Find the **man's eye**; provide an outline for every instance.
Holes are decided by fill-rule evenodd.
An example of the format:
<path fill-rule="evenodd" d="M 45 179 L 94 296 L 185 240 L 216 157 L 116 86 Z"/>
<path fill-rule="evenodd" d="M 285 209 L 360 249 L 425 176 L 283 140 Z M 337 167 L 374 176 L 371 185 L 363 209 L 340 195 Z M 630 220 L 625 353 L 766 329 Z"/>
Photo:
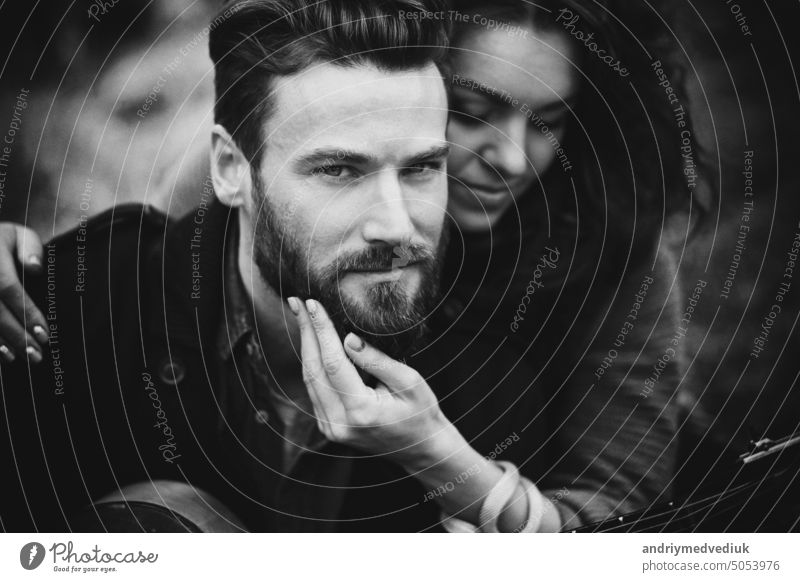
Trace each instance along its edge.
<path fill-rule="evenodd" d="M 415 164 L 409 166 L 405 169 L 408 174 L 417 175 L 422 175 L 430 172 L 437 171 L 441 171 L 443 163 L 437 160 L 436 162 L 426 162 Z"/>
<path fill-rule="evenodd" d="M 335 178 L 344 178 L 353 177 L 354 173 L 351 168 L 343 165 L 329 164 L 331 165 L 326 165 L 316 168 L 311 172 L 315 175 Z"/>

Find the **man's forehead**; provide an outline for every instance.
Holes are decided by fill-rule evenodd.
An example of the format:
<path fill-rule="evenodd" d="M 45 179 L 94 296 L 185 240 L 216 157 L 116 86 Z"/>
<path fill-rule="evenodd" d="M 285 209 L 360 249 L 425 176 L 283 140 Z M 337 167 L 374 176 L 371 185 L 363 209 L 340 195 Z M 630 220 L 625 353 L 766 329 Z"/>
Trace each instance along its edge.
<path fill-rule="evenodd" d="M 275 106 L 266 126 L 265 136 L 268 144 L 291 144 L 295 147 L 318 147 L 323 144 L 335 144 L 339 147 L 350 149 L 363 147 L 365 143 L 387 143 L 400 140 L 443 140 L 447 116 L 447 105 L 443 82 L 437 68 L 433 65 L 420 69 L 391 72 L 381 71 L 374 67 L 362 66 L 345 68 L 326 64 L 307 69 L 293 76 L 279 78 L 275 84 Z"/>

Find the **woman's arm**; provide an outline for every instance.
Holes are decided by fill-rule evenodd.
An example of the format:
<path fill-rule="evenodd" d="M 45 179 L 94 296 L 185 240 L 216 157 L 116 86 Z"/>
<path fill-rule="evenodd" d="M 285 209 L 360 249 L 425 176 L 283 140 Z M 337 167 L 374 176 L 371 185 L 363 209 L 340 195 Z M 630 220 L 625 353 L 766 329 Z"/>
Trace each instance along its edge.
<path fill-rule="evenodd" d="M 441 411 L 433 391 L 415 370 L 388 357 L 353 334 L 348 334 L 343 344 L 321 304 L 310 299 L 305 305 L 295 297 L 287 301 L 298 320 L 302 342 L 303 378 L 309 392 L 320 431 L 330 440 L 390 459 L 404 468 L 430 491 L 440 491 L 437 501 L 446 514 L 476 526 L 485 525 L 481 512 L 489 499 L 492 518 L 489 527 L 496 526 L 501 531 L 523 531 L 530 522 L 533 531 L 557 531 L 560 525 L 558 515 L 534 487 L 528 495 L 526 482 L 519 483 L 514 468 L 506 469 L 480 455 L 465 439 Z M 369 371 L 379 381 L 375 388 L 365 386 L 355 367 Z M 528 504 L 531 495 L 536 504 Z"/>
<path fill-rule="evenodd" d="M 403 464 L 404 469 L 416 478 L 437 502 L 444 513 L 477 526 L 481 524 L 480 512 L 487 497 L 503 476 L 504 470 L 497 464 L 479 453 L 466 441 L 453 424 L 449 423 L 440 440 L 430 459 L 421 458 Z M 539 497 L 540 510 L 531 507 L 523 484 L 519 483 L 497 519 L 497 529 L 501 532 L 515 532 L 523 530 L 529 517 L 540 520 L 537 532 L 557 532 L 561 527 L 561 517 L 551 501 L 541 492 L 535 492 Z"/>
<path fill-rule="evenodd" d="M 647 265 L 628 276 L 594 341 L 574 348 L 579 356 L 589 347 L 576 366 L 565 374 L 557 398 L 559 415 L 570 420 L 554 432 L 553 444 L 556 455 L 554 465 L 541 484 L 547 497 L 561 493 L 557 505 L 565 529 L 570 529 L 647 507 L 655 502 L 667 500 L 674 472 L 677 443 L 677 391 L 683 368 L 681 296 L 673 257 L 662 251 L 652 269 Z M 587 338 L 591 338 L 598 324 L 594 324 Z M 590 388 L 590 398 L 582 397 Z"/>

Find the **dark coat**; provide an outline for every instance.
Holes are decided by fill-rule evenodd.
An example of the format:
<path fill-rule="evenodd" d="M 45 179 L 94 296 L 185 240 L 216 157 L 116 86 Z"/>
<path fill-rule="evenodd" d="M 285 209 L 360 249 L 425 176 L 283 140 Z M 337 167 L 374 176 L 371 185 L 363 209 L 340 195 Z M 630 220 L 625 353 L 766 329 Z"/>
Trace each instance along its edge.
<path fill-rule="evenodd" d="M 435 521 L 435 503 L 426 504 L 423 511 L 404 511 L 391 518 L 371 520 L 362 517 L 387 513 L 410 497 L 414 505 L 424 498 L 420 487 L 397 467 L 383 460 L 347 461 L 359 453 L 331 442 L 324 452 L 343 457 L 342 468 L 358 486 L 371 488 L 343 496 L 322 495 L 314 486 L 285 488 L 279 499 L 263 499 L 255 473 L 262 469 L 231 431 L 222 426 L 218 393 L 217 333 L 221 322 L 224 244 L 237 215 L 213 199 L 175 223 L 146 205 L 119 206 L 52 240 L 45 248 L 44 273 L 24 280 L 27 291 L 50 322 L 51 347 L 42 365 L 30 366 L 22 359 L 0 369 L 3 400 L 0 459 L 6 479 L 0 511 L 4 531 L 70 531 L 77 515 L 94 501 L 128 484 L 161 479 L 186 481 L 216 496 L 242 519 L 248 529 L 281 531 L 355 529 L 417 530 Z M 313 519 L 292 519 L 281 511 L 308 516 Z"/>
<path fill-rule="evenodd" d="M 219 248 L 229 214 L 221 209 L 193 214 L 178 224 L 170 224 L 164 215 L 145 205 L 124 205 L 97 216 L 83 226 L 55 238 L 45 248 L 43 275 L 25 278 L 26 289 L 47 318 L 51 335 L 50 352 L 42 364 L 30 367 L 23 357 L 0 370 L 3 396 L 0 459 L 5 477 L 1 516 L 3 530 L 67 530 L 72 513 L 122 485 L 153 479 L 188 479 L 211 490 L 218 489 L 218 453 L 212 430 L 216 420 L 214 400 L 202 348 L 213 346 L 213 342 L 202 343 L 216 328 L 219 301 L 210 284 L 192 289 L 193 271 L 203 272 L 201 281 L 213 282 L 219 267 L 219 254 L 208 249 Z M 187 252 L 198 231 L 196 255 Z"/>
<path fill-rule="evenodd" d="M 438 506 L 414 479 L 389 462 L 334 445 L 326 452 L 350 458 L 349 487 L 334 503 L 317 487 L 295 488 L 275 501 L 278 510 L 267 515 L 255 505 L 259 494 L 251 458 L 220 425 L 217 385 L 217 335 L 221 319 L 224 245 L 236 215 L 213 199 L 175 223 L 145 205 L 120 206 L 53 240 L 45 249 L 44 273 L 24 280 L 27 291 L 49 319 L 52 351 L 42 365 L 30 366 L 23 359 L 0 369 L 3 413 L 0 417 L 0 462 L 5 478 L 0 514 L 4 531 L 68 531 L 72 513 L 125 484 L 158 479 L 185 480 L 214 494 L 255 530 L 353 530 L 416 531 L 437 528 Z M 563 520 L 573 526 L 650 504 L 663 493 L 671 475 L 674 423 L 670 402 L 677 370 L 671 366 L 662 378 L 664 389 L 643 400 L 638 392 L 675 320 L 664 314 L 669 271 L 656 271 L 660 289 L 651 291 L 651 309 L 625 347 L 630 350 L 598 384 L 592 374 L 608 350 L 640 284 L 642 273 L 632 273 L 610 312 L 595 310 L 605 300 L 589 303 L 603 320 L 597 328 L 592 314 L 582 327 L 549 320 L 551 312 L 570 317 L 586 305 L 585 298 L 556 298 L 569 308 L 539 313 L 548 321 L 524 321 L 540 340 L 508 330 L 521 296 L 512 292 L 507 302 L 471 301 L 452 292 L 434 325 L 433 344 L 408 362 L 426 376 L 447 415 L 475 449 L 487 456 L 512 460 L 556 502 Z M 308 517 L 294 520 L 281 513 L 281 507 L 302 507 Z M 534 265 L 543 249 L 528 245 L 527 265 Z M 584 343 L 567 348 L 563 341 L 571 336 Z"/>

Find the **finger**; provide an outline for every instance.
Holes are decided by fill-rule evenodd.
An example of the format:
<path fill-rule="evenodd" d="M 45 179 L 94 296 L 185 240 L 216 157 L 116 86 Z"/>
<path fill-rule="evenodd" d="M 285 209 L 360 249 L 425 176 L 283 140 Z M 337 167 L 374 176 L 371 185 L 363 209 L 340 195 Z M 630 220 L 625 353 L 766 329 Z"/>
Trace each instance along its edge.
<path fill-rule="evenodd" d="M 360 336 L 351 333 L 346 336 L 344 344 L 347 354 L 358 367 L 376 378 L 396 394 L 401 395 L 417 387 L 423 380 L 418 372 L 412 368 L 388 356 L 381 351 L 365 342 Z"/>
<path fill-rule="evenodd" d="M 10 223 L 0 223 L 0 301 L 4 303 L 19 323 L 25 326 L 36 339 L 38 343 L 33 342 L 38 349 L 48 341 L 47 326 L 45 319 L 35 304 L 25 292 L 20 281 L 17 266 L 15 262 L 15 254 L 19 248 L 17 233 L 18 229 L 23 232 L 29 230 Z M 20 237 L 25 239 L 36 240 L 32 248 L 41 246 L 37 235 L 30 230 L 30 236 Z M 0 334 L 5 334 L 5 337 L 10 339 L 14 337 L 11 329 L 4 329 L 0 326 Z"/>
<path fill-rule="evenodd" d="M 33 230 L 21 225 L 15 225 L 16 243 L 17 258 L 20 264 L 26 269 L 36 273 L 40 272 L 42 268 L 43 246 L 40 238 Z"/>
<path fill-rule="evenodd" d="M 342 408 L 341 401 L 325 377 L 316 336 L 310 318 L 301 301 L 293 297 L 288 300 L 290 308 L 297 318 L 301 337 L 301 354 L 304 382 L 310 393 L 313 392 L 323 411 L 326 420 L 332 419 Z"/>
<path fill-rule="evenodd" d="M 365 386 L 356 369 L 347 357 L 338 334 L 324 307 L 317 301 L 310 299 L 306 302 L 311 321 L 318 342 L 323 369 L 333 388 L 341 397 L 346 408 L 363 403 L 363 396 L 372 396 L 371 389 Z"/>
<path fill-rule="evenodd" d="M 4 338 L 0 337 L 0 361 L 7 363 L 11 363 L 16 359 L 16 355 L 5 340 Z"/>
<path fill-rule="evenodd" d="M 43 251 L 42 241 L 36 232 L 24 226 L 16 225 L 17 254 L 19 262 L 25 270 L 37 274 L 42 271 Z M 21 286 L 22 305 L 24 310 L 24 324 L 30 333 L 42 344 L 48 343 L 49 339 L 47 331 L 48 326 L 43 315 Z M 19 320 L 19 313 L 15 314 Z"/>
<path fill-rule="evenodd" d="M 7 307 L 4 300 L 0 305 L 0 334 L 6 341 L 6 345 L 12 349 L 15 355 L 26 354 L 32 363 L 39 363 L 42 359 L 42 352 L 41 348 L 34 338 L 27 333 Z"/>
<path fill-rule="evenodd" d="M 307 391 L 312 404 L 314 417 L 317 421 L 318 428 L 323 431 L 323 426 L 319 422 L 327 422 L 326 417 L 326 410 L 319 398 L 317 391 L 309 388 Z M 291 297 L 287 301 L 292 311 L 298 320 L 299 322 L 298 315 L 297 304 L 299 301 L 297 298 Z M 302 332 L 302 326 L 301 328 L 301 334 Z M 302 342 L 301 344 L 301 350 L 302 348 Z"/>
<path fill-rule="evenodd" d="M 16 225 L 9 223 L 0 222 L 0 289 L 16 284 L 19 285 L 19 280 L 17 272 L 17 266 L 15 260 L 15 256 L 17 248 L 16 233 Z"/>
<path fill-rule="evenodd" d="M 321 433 L 330 438 L 332 434 L 331 430 L 333 426 L 331 420 L 328 416 L 331 406 L 325 406 L 320 399 L 317 389 L 309 388 L 307 391 L 313 407 L 313 415 L 316 421 L 317 427 Z"/>
<path fill-rule="evenodd" d="M 47 331 L 47 324 L 44 317 L 17 279 L 16 283 L 4 287 L 0 286 L 0 300 L 20 326 L 24 325 L 28 331 L 27 336 L 29 344 L 34 346 L 41 351 L 41 346 L 48 343 L 49 339 Z M 14 339 L 13 331 L 18 326 L 6 327 L 0 321 L 0 333 L 10 339 Z"/>

